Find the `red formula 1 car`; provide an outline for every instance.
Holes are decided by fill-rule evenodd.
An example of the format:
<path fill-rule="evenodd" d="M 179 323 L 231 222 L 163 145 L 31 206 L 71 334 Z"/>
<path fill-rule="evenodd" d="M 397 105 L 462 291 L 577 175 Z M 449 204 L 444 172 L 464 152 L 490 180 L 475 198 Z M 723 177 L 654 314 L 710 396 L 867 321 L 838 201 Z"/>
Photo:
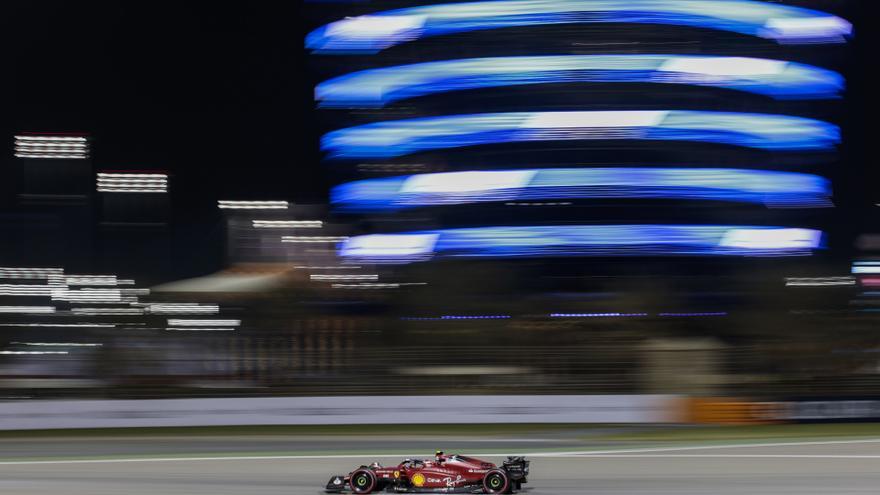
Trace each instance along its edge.
<path fill-rule="evenodd" d="M 407 459 L 395 466 L 383 467 L 377 463 L 362 466 L 347 475 L 340 475 L 332 477 L 325 487 L 326 491 L 333 493 L 349 492 L 357 494 L 367 494 L 380 491 L 396 493 L 472 493 L 493 494 L 512 493 L 517 490 L 526 482 L 529 471 L 529 462 L 522 457 L 508 457 L 500 467 L 492 463 L 460 455 L 446 455 L 442 452 L 437 452 L 433 460 Z"/>

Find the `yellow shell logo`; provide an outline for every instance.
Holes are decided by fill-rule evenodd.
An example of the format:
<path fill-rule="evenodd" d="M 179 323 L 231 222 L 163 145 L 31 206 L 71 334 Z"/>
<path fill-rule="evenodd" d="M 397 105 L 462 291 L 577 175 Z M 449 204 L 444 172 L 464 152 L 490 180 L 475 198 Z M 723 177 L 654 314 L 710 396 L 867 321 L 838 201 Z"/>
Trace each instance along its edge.
<path fill-rule="evenodd" d="M 422 487 L 425 483 L 426 480 L 424 475 L 420 473 L 417 473 L 412 476 L 411 480 L 414 486 L 418 487 Z"/>

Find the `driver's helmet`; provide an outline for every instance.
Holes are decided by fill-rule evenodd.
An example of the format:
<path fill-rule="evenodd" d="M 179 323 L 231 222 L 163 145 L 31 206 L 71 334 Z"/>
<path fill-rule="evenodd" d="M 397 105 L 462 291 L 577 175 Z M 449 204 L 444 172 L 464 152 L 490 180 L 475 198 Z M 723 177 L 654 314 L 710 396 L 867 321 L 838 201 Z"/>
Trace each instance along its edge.
<path fill-rule="evenodd" d="M 443 451 L 439 450 L 438 449 L 435 453 L 435 461 L 438 462 L 442 462 L 445 460 L 445 456 Z"/>
<path fill-rule="evenodd" d="M 381 464 L 377 462 L 373 462 L 370 466 L 372 468 L 373 468 L 377 469 L 382 468 Z"/>

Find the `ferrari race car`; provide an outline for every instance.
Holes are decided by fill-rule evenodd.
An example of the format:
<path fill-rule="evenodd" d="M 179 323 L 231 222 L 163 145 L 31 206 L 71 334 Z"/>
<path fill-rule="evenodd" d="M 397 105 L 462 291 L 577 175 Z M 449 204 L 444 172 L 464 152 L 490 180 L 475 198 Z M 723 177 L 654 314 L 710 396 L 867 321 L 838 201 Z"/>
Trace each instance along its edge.
<path fill-rule="evenodd" d="M 529 462 L 522 457 L 508 457 L 500 467 L 495 464 L 477 459 L 460 455 L 446 455 L 442 452 L 437 452 L 433 460 L 407 459 L 395 466 L 384 467 L 377 463 L 361 466 L 347 475 L 333 476 L 327 484 L 325 490 L 331 493 L 351 492 L 357 494 L 367 494 L 380 491 L 395 493 L 465 493 L 494 494 L 511 493 L 522 488 L 522 484 L 526 483 L 529 470 Z"/>

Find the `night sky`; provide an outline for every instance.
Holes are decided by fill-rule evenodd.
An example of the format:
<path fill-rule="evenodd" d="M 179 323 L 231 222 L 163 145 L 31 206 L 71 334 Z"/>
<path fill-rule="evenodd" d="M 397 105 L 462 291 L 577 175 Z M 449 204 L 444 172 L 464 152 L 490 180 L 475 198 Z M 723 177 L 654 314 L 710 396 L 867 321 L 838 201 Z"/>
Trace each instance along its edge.
<path fill-rule="evenodd" d="M 95 169 L 161 169 L 171 172 L 176 268 L 180 275 L 214 271 L 220 261 L 216 243 L 222 242 L 215 199 L 289 199 L 302 204 L 324 200 L 328 191 L 320 176 L 315 133 L 301 130 L 308 122 L 311 109 L 310 92 L 302 76 L 303 52 L 298 2 L 262 4 L 249 2 L 204 4 L 139 2 L 96 3 L 86 2 L 13 2 L 2 7 L 6 70 L 2 123 L 9 150 L 3 161 L 11 160 L 12 135 L 18 131 L 83 131 L 93 134 L 93 158 Z"/>

